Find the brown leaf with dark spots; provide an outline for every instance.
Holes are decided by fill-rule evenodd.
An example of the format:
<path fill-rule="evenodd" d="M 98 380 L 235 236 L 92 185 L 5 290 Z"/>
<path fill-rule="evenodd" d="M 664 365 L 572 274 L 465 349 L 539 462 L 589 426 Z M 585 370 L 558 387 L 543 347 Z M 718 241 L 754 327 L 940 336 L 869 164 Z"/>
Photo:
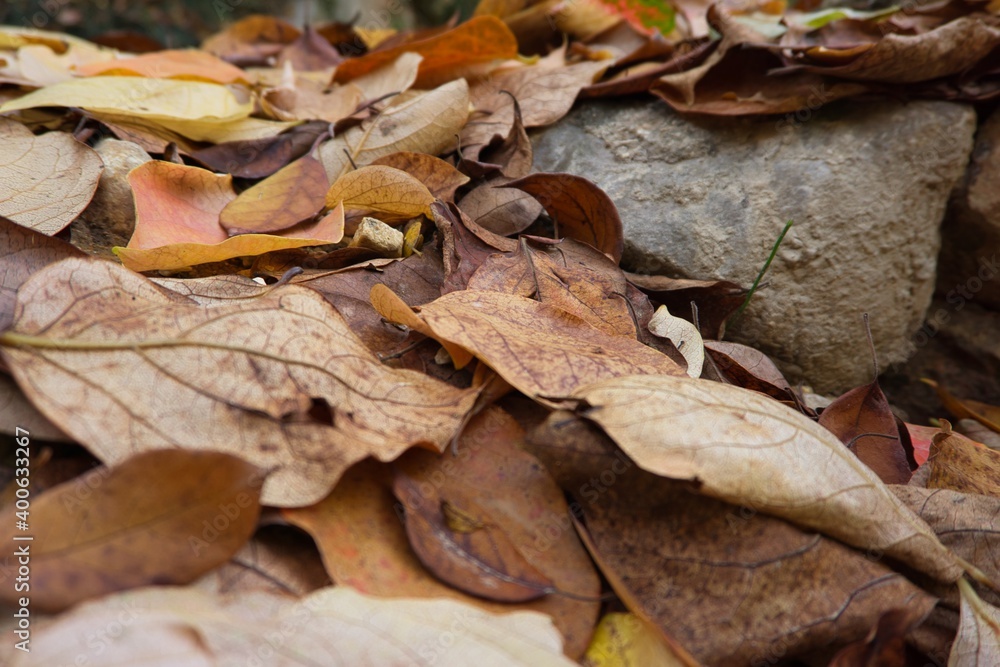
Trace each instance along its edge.
<path fill-rule="evenodd" d="M 554 592 L 553 583 L 527 561 L 507 534 L 475 500 L 480 488 L 476 488 L 473 498 L 451 488 L 446 495 L 431 483 L 430 476 L 438 472 L 436 456 L 415 452 L 397 461 L 393 485 L 393 492 L 405 509 L 406 517 L 405 525 L 410 545 L 423 564 L 441 580 L 464 592 L 498 602 L 528 602 Z"/>
<path fill-rule="evenodd" d="M 49 264 L 68 257 L 83 257 L 84 253 L 68 243 L 23 226 L 0 216 L 0 263 L 0 331 L 6 329 L 13 321 L 17 288 L 32 274 Z"/>
<path fill-rule="evenodd" d="M 621 270 L 605 255 L 587 244 L 568 238 L 555 241 L 537 237 L 521 236 L 516 252 L 506 255 L 494 255 L 486 259 L 469 281 L 467 289 L 496 291 L 531 298 L 574 314 L 595 327 L 611 335 L 636 337 L 636 325 L 625 295 L 627 284 Z"/>
<path fill-rule="evenodd" d="M 835 435 L 887 484 L 905 484 L 911 477 L 911 472 L 905 451 L 899 436 L 895 418 L 876 378 L 869 384 L 850 390 L 825 408 L 819 416 L 819 423 Z"/>
<path fill-rule="evenodd" d="M 537 173 L 509 183 L 503 187 L 517 188 L 535 197 L 555 222 L 557 237 L 570 237 L 590 244 L 608 255 L 616 262 L 620 261 L 624 247 L 622 224 L 616 207 L 608 195 L 592 182 L 582 177 L 563 173 Z"/>
<path fill-rule="evenodd" d="M 459 368 L 473 356 L 487 364 L 512 386 L 528 396 L 547 404 L 557 405 L 574 391 L 602 379 L 638 373 L 680 376 L 686 372 L 673 360 L 633 339 L 622 336 L 611 337 L 578 317 L 560 309 L 518 296 L 488 291 L 458 291 L 447 294 L 421 308 L 420 314 L 406 313 L 407 307 L 387 288 L 377 284 L 372 290 L 372 303 L 387 319 L 420 328 L 446 346 L 456 363 Z"/>
<path fill-rule="evenodd" d="M 260 510 L 259 499 L 263 476 L 258 468 L 234 456 L 218 452 L 196 452 L 174 449 L 140 453 L 111 469 L 83 500 L 78 483 L 66 482 L 32 500 L 31 511 L 31 553 L 31 604 L 40 610 L 59 611 L 83 600 L 138 586 L 188 583 L 228 560 L 249 539 L 255 528 Z M 19 596 L 12 586 L 4 589 L 0 596 L 9 603 Z M 21 533 L 7 532 L 5 543 L 20 544 L 11 540 Z M 11 504 L 8 530 L 13 531 L 15 523 Z"/>
<path fill-rule="evenodd" d="M 705 665 L 754 665 L 774 657 L 776 649 L 789 656 L 837 642 L 861 639 L 888 606 L 912 608 L 921 618 L 930 612 L 936 600 L 884 565 L 821 535 L 800 530 L 783 521 L 756 513 L 752 506 L 738 507 L 693 494 L 686 485 L 662 481 L 674 491 L 662 504 L 648 505 L 625 484 L 615 484 L 583 509 L 599 566 L 630 610 L 650 620 L 673 637 Z"/>
<path fill-rule="evenodd" d="M 927 488 L 939 488 L 991 496 L 1000 498 L 1000 453 L 964 438 L 957 437 L 949 432 L 941 432 L 933 437 L 928 460 L 931 470 L 927 483 Z"/>
<path fill-rule="evenodd" d="M 404 171 L 423 183 L 431 193 L 435 199 L 447 202 L 453 201 L 456 189 L 469 182 L 469 178 L 460 172 L 447 162 L 441 159 L 425 153 L 406 151 L 401 151 L 375 159 L 371 164 L 389 167 Z"/>
<path fill-rule="evenodd" d="M 230 451 L 271 472 L 263 493 L 266 504 L 288 506 L 310 503 L 325 495 L 348 466 L 370 454 L 391 460 L 413 444 L 442 450 L 450 443 L 476 396 L 414 372 L 385 367 L 351 331 L 341 315 L 315 291 L 294 284 L 275 287 L 262 295 L 215 305 L 192 305 L 123 267 L 99 260 L 67 259 L 36 272 L 19 290 L 14 327 L 4 334 L 0 354 L 29 398 L 54 423 L 104 461 L 113 463 L 145 449 L 179 448 Z"/>
<path fill-rule="evenodd" d="M 219 214 L 219 222 L 230 235 L 253 233 L 271 233 L 287 229 L 313 216 L 323 208 L 329 184 L 324 167 L 314 158 L 307 155 L 291 163 L 267 178 L 241 193 L 224 207 Z"/>

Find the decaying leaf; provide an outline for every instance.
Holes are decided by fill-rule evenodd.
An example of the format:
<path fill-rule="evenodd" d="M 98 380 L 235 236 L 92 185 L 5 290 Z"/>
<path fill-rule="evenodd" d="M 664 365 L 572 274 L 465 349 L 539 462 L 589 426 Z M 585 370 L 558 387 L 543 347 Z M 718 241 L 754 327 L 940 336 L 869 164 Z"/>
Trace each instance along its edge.
<path fill-rule="evenodd" d="M 622 336 L 611 337 L 565 311 L 520 296 L 484 291 L 458 291 L 449 293 L 422 307 L 419 317 L 386 288 L 377 284 L 372 290 L 372 303 L 386 318 L 421 330 L 445 344 L 459 368 L 474 355 L 490 366 L 507 382 L 528 396 L 541 401 L 559 403 L 579 389 L 599 379 L 642 372 L 656 374 L 679 375 L 684 372 L 673 360 L 633 339 Z"/>
<path fill-rule="evenodd" d="M 600 425 L 630 457 L 645 470 L 676 479 L 697 480 L 703 493 L 811 528 L 861 548 L 881 551 L 943 581 L 956 581 L 963 573 L 962 561 L 940 543 L 928 526 L 903 505 L 867 467 L 855 458 L 833 435 L 807 418 L 762 395 L 729 385 L 660 375 L 613 378 L 578 389 L 575 396 L 582 401 L 582 415 Z"/>
<path fill-rule="evenodd" d="M 230 451 L 271 472 L 262 494 L 265 504 L 289 506 L 314 502 L 328 492 L 347 466 L 371 454 L 388 461 L 413 444 L 445 449 L 475 397 L 418 373 L 387 368 L 351 332 L 341 316 L 317 293 L 299 286 L 283 285 L 264 295 L 213 307 L 190 305 L 132 272 L 105 261 L 69 259 L 42 269 L 20 287 L 13 329 L 3 334 L 2 357 L 29 398 L 58 426 L 106 462 L 114 463 L 137 451 L 174 447 Z"/>
<path fill-rule="evenodd" d="M 7 136 L 0 139 L 0 215 L 50 236 L 56 234 L 68 225 L 87 207 L 97 188 L 104 166 L 102 160 L 94 150 L 74 139 L 69 133 L 50 132 L 39 136 Z"/>
<path fill-rule="evenodd" d="M 256 467 L 228 454 L 171 449 L 140 453 L 108 471 L 95 489 L 71 480 L 35 498 L 31 504 L 31 603 L 40 610 L 60 611 L 80 601 L 121 590 L 155 584 L 186 584 L 229 559 L 249 538 L 255 528 L 260 509 L 258 502 L 264 475 Z M 10 586 L 0 597 L 10 604 L 21 595 Z M 5 541 L 14 544 L 17 536 L 12 515 Z"/>

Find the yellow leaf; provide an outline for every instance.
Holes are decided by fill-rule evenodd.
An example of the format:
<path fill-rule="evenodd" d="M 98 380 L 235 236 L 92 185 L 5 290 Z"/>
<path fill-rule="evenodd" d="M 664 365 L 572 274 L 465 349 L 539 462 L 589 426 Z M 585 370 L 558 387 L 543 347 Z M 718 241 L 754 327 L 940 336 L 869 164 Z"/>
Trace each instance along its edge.
<path fill-rule="evenodd" d="M 327 206 L 332 208 L 342 201 L 346 211 L 356 211 L 366 214 L 376 214 L 384 223 L 407 220 L 422 214 L 430 216 L 430 205 L 436 199 L 423 183 L 406 172 L 389 166 L 375 165 L 363 167 L 340 176 L 327 191 L 326 198 Z"/>
<path fill-rule="evenodd" d="M 202 121 L 219 123 L 247 118 L 254 107 L 250 101 L 240 102 L 232 92 L 223 86 L 195 81 L 116 76 L 75 79 L 42 88 L 0 106 L 0 113 L 42 107 L 76 107 L 92 111 L 152 120 L 173 121 Z"/>
<path fill-rule="evenodd" d="M 676 657 L 647 625 L 633 614 L 629 613 L 612 612 L 605 615 L 598 624 L 585 657 L 585 663 L 591 667 L 645 667 L 649 665 L 657 665 L 663 667 L 682 667 L 690 663 Z"/>

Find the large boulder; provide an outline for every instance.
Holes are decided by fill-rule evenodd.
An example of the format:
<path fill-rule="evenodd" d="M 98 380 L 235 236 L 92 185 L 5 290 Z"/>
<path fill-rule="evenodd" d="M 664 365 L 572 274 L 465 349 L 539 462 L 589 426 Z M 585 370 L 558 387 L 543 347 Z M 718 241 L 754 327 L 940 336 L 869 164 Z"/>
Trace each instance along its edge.
<path fill-rule="evenodd" d="M 751 344 L 771 355 L 791 380 L 808 382 L 817 392 L 837 392 L 870 380 L 873 372 L 860 314 L 869 312 L 880 361 L 885 365 L 905 360 L 913 348 L 911 338 L 922 324 L 933 291 L 942 217 L 951 191 L 968 162 L 977 120 L 970 107 L 944 102 L 838 104 L 798 119 L 710 119 L 682 116 L 656 100 L 636 99 L 610 102 L 585 102 L 560 122 L 533 135 L 536 170 L 571 172 L 594 180 L 617 203 L 624 225 L 627 251 L 622 263 L 633 270 L 696 278 L 723 278 L 749 286 L 759 271 L 787 219 L 795 222 L 768 271 L 768 288 L 759 291 L 730 337 Z"/>

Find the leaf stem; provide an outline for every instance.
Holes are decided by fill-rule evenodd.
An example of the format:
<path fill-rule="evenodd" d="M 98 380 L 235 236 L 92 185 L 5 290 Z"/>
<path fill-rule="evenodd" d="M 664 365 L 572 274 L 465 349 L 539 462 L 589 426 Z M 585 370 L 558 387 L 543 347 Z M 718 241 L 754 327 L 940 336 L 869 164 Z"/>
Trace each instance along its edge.
<path fill-rule="evenodd" d="M 758 288 L 760 282 L 768 269 L 780 246 L 785 236 L 793 224 L 793 220 L 789 219 L 774 244 L 770 254 L 756 278 L 743 303 L 737 312 L 733 317 L 732 322 L 734 324 L 738 321 L 748 306 L 752 297 Z"/>

